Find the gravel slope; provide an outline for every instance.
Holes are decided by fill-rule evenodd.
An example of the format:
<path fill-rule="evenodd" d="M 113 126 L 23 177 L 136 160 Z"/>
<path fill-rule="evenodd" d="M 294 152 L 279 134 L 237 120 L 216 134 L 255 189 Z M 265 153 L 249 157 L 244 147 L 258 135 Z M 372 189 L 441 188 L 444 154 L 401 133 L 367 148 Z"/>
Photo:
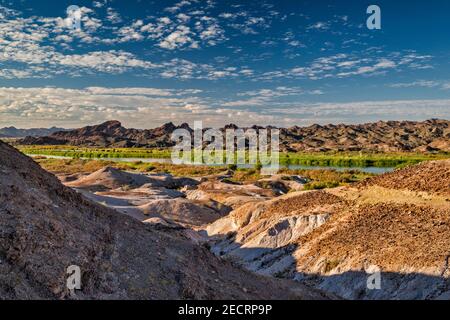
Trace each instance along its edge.
<path fill-rule="evenodd" d="M 0 299 L 66 299 L 70 297 L 66 285 L 66 270 L 69 265 L 79 265 L 82 272 L 82 290 L 77 293 L 76 299 L 293 299 L 319 299 L 325 296 L 320 292 L 292 282 L 272 279 L 255 275 L 232 266 L 229 262 L 222 261 L 213 256 L 206 248 L 195 243 L 186 229 L 151 226 L 89 201 L 76 192 L 63 186 L 57 178 L 41 169 L 37 164 L 8 145 L 0 142 Z"/>

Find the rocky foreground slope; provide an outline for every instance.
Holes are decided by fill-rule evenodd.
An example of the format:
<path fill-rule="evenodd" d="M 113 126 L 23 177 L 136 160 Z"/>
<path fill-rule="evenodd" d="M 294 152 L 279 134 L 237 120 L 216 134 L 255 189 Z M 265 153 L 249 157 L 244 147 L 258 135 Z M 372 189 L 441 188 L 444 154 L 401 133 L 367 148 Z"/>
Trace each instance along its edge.
<path fill-rule="evenodd" d="M 351 125 L 340 124 L 336 125 L 330 124 L 325 126 L 315 125 L 303 127 L 280 128 L 281 151 L 301 151 L 372 151 L 387 152 L 410 151 L 418 152 L 441 151 L 450 151 L 450 121 L 433 119 L 421 122 L 407 121 L 393 121 Z M 186 123 L 176 127 L 172 122 L 158 128 L 144 130 L 124 128 L 119 121 L 109 121 L 102 124 L 64 132 L 57 132 L 45 137 L 27 137 L 18 143 L 28 145 L 64 145 L 110 147 L 170 147 L 175 144 L 171 139 L 171 135 L 174 130 L 182 128 L 193 132 Z M 223 131 L 227 129 L 238 129 L 236 125 L 228 125 L 221 129 Z M 251 129 L 261 129 L 264 128 L 255 126 Z"/>
<path fill-rule="evenodd" d="M 348 299 L 450 299 L 450 160 L 423 163 L 371 179 L 354 186 L 319 191 L 299 192 L 262 202 L 250 202 L 238 208 L 225 217 L 210 225 L 206 230 L 210 236 L 217 237 L 211 249 L 218 255 L 237 262 L 249 269 L 262 274 L 298 280 Z M 379 290 L 368 290 L 367 281 L 376 269 L 381 272 L 381 286 Z"/>
<path fill-rule="evenodd" d="M 71 265 L 78 265 L 82 272 L 82 289 L 76 293 L 78 299 L 231 299 L 323 298 L 322 293 L 299 284 L 257 276 L 216 258 L 205 248 L 195 243 L 189 236 L 189 232 L 181 227 L 177 229 L 145 224 L 88 200 L 76 192 L 64 186 L 52 175 L 41 169 L 37 164 L 8 145 L 0 142 L 0 299 L 62 299 L 70 297 L 66 284 L 66 270 Z"/>

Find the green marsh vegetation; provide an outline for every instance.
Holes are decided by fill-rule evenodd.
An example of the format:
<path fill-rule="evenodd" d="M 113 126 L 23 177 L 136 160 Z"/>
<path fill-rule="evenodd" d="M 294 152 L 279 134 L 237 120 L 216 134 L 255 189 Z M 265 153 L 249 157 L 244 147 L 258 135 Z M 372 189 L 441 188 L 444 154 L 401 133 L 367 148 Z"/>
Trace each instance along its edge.
<path fill-rule="evenodd" d="M 436 160 L 450 158 L 450 153 L 431 153 L 427 154 L 411 153 L 342 152 L 323 152 L 321 153 L 280 153 L 280 164 L 284 166 L 291 165 L 316 166 L 323 167 L 399 167 L 418 163 L 429 160 Z M 18 146 L 19 150 L 28 155 L 40 155 L 68 157 L 78 159 L 82 158 L 93 159 L 123 159 L 130 158 L 147 159 L 151 158 L 158 159 L 171 159 L 171 149 L 127 148 L 87 148 L 68 146 Z"/>
<path fill-rule="evenodd" d="M 228 166 L 207 166 L 177 165 L 165 163 L 146 163 L 138 161 L 134 162 L 118 162 L 101 160 L 83 159 L 61 159 L 47 158 L 43 156 L 39 156 L 34 158 L 44 169 L 55 174 L 69 175 L 76 174 L 88 174 L 107 166 L 114 167 L 121 170 L 141 172 L 142 173 L 168 173 L 176 176 L 195 177 L 222 174 L 227 171 L 233 175 L 227 180 L 231 183 L 247 184 L 255 182 L 260 179 L 265 177 L 260 174 L 260 171 L 254 168 L 239 168 Z M 329 188 L 350 184 L 367 178 L 374 175 L 356 170 L 341 171 L 326 169 L 304 170 L 292 170 L 284 168 L 280 170 L 280 174 L 293 175 L 301 176 L 310 180 L 305 186 L 306 190 Z"/>
<path fill-rule="evenodd" d="M 168 159 L 171 157 L 171 153 L 169 149 L 158 149 L 136 148 L 95 148 L 67 146 L 18 146 L 18 149 L 22 152 L 29 155 L 40 155 L 55 156 L 68 157 L 77 159 L 84 158 L 92 159 L 113 158 L 140 158 L 144 159 L 149 158 L 155 158 Z"/>

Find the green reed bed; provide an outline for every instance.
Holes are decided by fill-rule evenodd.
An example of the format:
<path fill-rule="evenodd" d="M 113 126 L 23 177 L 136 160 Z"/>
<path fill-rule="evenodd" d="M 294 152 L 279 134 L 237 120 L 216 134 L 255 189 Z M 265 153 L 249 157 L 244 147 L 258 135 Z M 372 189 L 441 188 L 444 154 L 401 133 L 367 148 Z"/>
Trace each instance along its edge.
<path fill-rule="evenodd" d="M 316 166 L 325 167 L 397 167 L 420 163 L 423 161 L 445 159 L 450 158 L 450 153 L 430 153 L 426 154 L 410 153 L 383 153 L 343 152 L 318 152 L 314 153 L 280 153 L 280 164 L 284 166 L 291 165 Z M 158 159 L 170 159 L 172 154 L 170 149 L 127 148 L 84 148 L 69 146 L 18 146 L 19 150 L 26 154 L 33 155 L 40 155 L 68 157 L 77 159 L 81 158 L 96 159 L 138 158 L 143 159 L 153 158 Z M 248 153 L 246 157 L 248 160 Z"/>

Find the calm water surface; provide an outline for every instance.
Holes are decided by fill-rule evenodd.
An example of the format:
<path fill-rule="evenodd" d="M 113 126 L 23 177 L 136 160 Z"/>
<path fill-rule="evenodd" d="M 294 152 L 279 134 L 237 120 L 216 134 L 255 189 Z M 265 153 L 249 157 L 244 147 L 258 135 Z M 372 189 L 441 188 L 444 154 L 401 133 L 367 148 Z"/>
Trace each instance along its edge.
<path fill-rule="evenodd" d="M 352 170 L 358 170 L 364 172 L 375 174 L 381 174 L 395 170 L 395 167 L 348 167 L 326 166 L 316 166 L 294 165 L 280 165 L 281 168 L 286 168 L 296 170 L 304 170 L 325 169 L 341 171 Z M 162 163 L 171 164 L 173 163 L 171 159 L 163 158 L 80 158 L 87 160 L 99 160 L 115 162 L 131 162 L 154 163 Z M 57 156 L 41 155 L 29 155 L 35 157 L 44 157 L 56 159 L 72 159 L 72 157 Z M 252 168 L 252 165 L 241 166 L 247 168 Z"/>

